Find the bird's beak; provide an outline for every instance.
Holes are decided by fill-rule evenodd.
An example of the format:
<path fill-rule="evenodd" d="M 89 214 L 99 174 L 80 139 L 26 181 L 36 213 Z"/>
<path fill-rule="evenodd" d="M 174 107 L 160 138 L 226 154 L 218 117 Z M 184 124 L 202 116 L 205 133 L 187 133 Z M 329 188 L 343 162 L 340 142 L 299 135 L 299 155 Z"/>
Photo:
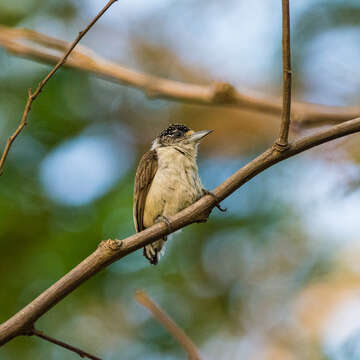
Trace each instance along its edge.
<path fill-rule="evenodd" d="M 206 136 L 212 132 L 214 131 L 212 130 L 203 130 L 201 131 L 195 132 L 189 136 L 188 141 L 193 142 L 198 142 L 204 138 Z"/>

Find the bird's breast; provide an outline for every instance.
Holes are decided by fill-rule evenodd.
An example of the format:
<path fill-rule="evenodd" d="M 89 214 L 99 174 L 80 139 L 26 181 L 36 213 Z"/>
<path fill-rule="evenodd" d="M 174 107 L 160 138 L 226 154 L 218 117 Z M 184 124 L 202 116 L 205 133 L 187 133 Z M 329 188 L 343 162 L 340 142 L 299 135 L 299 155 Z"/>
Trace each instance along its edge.
<path fill-rule="evenodd" d="M 198 200 L 202 195 L 202 185 L 198 173 L 198 169 L 196 164 L 196 160 L 188 157 L 176 150 L 171 148 L 161 148 L 157 149 L 158 155 L 158 168 L 153 180 L 147 197 L 145 209 L 145 215 L 147 223 L 154 221 L 156 217 L 161 215 L 166 216 L 171 216 Z"/>
<path fill-rule="evenodd" d="M 201 193 L 202 187 L 195 158 L 186 156 L 177 150 L 172 148 L 160 148 L 158 151 L 158 170 L 156 175 L 162 181 L 164 188 L 165 188 L 171 191 Z"/>

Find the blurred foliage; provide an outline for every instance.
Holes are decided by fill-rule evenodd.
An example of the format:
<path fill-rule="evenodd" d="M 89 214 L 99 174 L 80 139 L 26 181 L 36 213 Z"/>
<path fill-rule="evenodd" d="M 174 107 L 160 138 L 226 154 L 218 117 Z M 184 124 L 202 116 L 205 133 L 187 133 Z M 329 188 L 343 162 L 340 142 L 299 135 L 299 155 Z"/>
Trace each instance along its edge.
<path fill-rule="evenodd" d="M 359 15 L 360 17 L 360 7 L 357 2 L 347 1 L 334 1 L 330 2 L 326 1 L 320 1 L 307 9 L 295 23 L 295 30 L 293 38 L 297 46 L 292 49 L 295 66 L 293 71 L 301 73 L 301 67 L 304 62 L 304 58 L 303 57 L 305 53 L 304 48 L 311 43 L 311 40 L 322 33 L 331 30 L 345 28 L 359 28 L 360 24 Z M 298 79 L 299 85 L 305 86 L 305 84 L 300 82 L 303 80 L 299 77 Z"/>
<path fill-rule="evenodd" d="M 15 25 L 32 15 L 40 12 L 49 13 L 56 18 L 60 18 L 63 22 L 67 20 L 74 17 L 76 13 L 76 8 L 74 3 L 70 0 L 66 0 L 59 3 L 58 1 L 54 0 L 49 1 L 39 0 L 18 0 L 16 1 L 3 1 L 1 5 L 0 18 L 0 23 L 8 25 Z"/>
<path fill-rule="evenodd" d="M 336 182 L 325 195 L 337 199 L 335 188 L 359 183 L 358 172 L 344 171 L 344 151 L 337 153 L 340 142 L 298 159 L 292 159 L 261 174 L 224 202 L 229 211 L 224 214 L 214 211 L 207 225 L 193 225 L 176 234 L 169 240 L 167 252 L 157 267 L 150 267 L 139 251 L 117 262 L 76 290 L 37 322 L 37 328 L 106 359 L 184 359 L 183 352 L 168 333 L 161 328 L 147 312 L 135 303 L 133 295 L 136 289 L 142 288 L 165 309 L 199 346 L 208 359 L 358 359 L 360 350 L 354 344 L 359 332 L 352 333 L 337 349 L 324 333 L 332 309 L 350 290 L 352 295 L 359 287 L 358 251 L 346 250 L 319 233 L 319 226 L 313 214 L 334 163 L 338 163 Z M 111 237 L 123 238 L 133 233 L 132 214 L 132 189 L 137 160 L 148 147 L 154 136 L 169 122 L 182 122 L 195 129 L 212 128 L 216 131 L 201 147 L 199 163 L 204 185 L 211 190 L 268 145 L 277 133 L 278 119 L 231 109 L 210 108 L 158 100 L 149 100 L 139 91 L 110 83 L 73 70 L 61 69 L 51 81 L 33 106 L 28 125 L 13 147 L 0 182 L 0 276 L 1 282 L 0 321 L 4 321 L 24 306 L 93 251 L 101 240 Z M 118 29 L 104 18 L 88 37 L 105 51 L 125 36 L 129 37 L 125 55 L 112 50 L 114 58 L 126 59 L 142 70 L 176 79 L 197 83 L 212 80 L 212 71 L 186 61 L 186 56 L 169 44 L 165 24 L 191 12 L 195 22 L 202 12 L 207 16 L 218 7 L 222 17 L 230 16 L 235 2 L 165 2 L 155 16 L 145 14 L 128 29 Z M 21 27 L 29 24 L 52 31 L 52 25 L 67 38 L 70 30 L 74 37 L 85 22 L 82 14 L 90 15 L 85 1 L 2 0 L 0 4 L 0 23 Z M 33 87 L 49 70 L 48 66 L 12 57 L 0 49 L 0 144 L 4 143 L 20 119 L 28 86 Z M 95 191 L 81 204 L 66 204 L 50 190 L 55 178 L 65 187 L 74 182 L 78 188 L 66 188 L 69 194 L 83 190 L 103 169 L 104 159 L 85 155 L 55 169 L 51 180 L 44 175 L 47 162 L 55 161 L 52 155 L 75 149 L 80 139 L 106 138 L 119 167 L 118 173 L 101 193 Z M 316 33 L 343 26 L 358 26 L 358 5 L 351 1 L 320 2 L 313 0 L 304 12 L 298 12 L 294 24 L 294 57 L 297 79 L 301 79 L 302 55 Z M 0 350 L 0 359 L 76 359 L 75 355 L 35 338 L 20 337 L 13 340 Z M 275 75 L 280 73 L 280 42 L 274 45 L 276 58 L 268 59 Z M 276 94 L 279 88 L 279 78 L 266 88 Z M 356 240 L 358 236 L 349 229 L 346 237 Z M 102 2 L 92 1 L 91 9 L 102 6 Z M 354 185 L 349 196 L 355 196 L 358 186 Z M 342 259 L 350 259 L 349 252 L 353 259 L 349 267 Z M 302 86 L 298 86 L 297 96 L 302 97 Z M 321 174 L 312 176 L 315 167 Z M 76 169 L 78 178 L 70 176 Z"/>

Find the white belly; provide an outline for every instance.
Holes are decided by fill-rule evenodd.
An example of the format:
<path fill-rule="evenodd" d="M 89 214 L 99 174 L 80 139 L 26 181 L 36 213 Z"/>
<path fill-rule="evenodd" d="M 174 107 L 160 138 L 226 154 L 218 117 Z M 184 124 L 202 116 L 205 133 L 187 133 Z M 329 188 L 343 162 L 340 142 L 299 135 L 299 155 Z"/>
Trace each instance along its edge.
<path fill-rule="evenodd" d="M 173 215 L 198 200 L 202 195 L 202 185 L 199 177 L 195 159 L 190 159 L 174 149 L 168 147 L 157 149 L 158 157 L 158 169 L 153 180 L 146 200 L 144 212 L 144 222 L 145 228 L 153 225 L 159 216 L 163 216 L 168 217 Z"/>

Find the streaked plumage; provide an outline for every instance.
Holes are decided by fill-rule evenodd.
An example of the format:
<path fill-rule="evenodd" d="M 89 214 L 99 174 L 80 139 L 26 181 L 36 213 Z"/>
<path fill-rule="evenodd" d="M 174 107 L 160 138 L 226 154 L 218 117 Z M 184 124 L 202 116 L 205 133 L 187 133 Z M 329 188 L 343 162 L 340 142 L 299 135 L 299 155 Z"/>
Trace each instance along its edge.
<path fill-rule="evenodd" d="M 167 129 L 163 130 L 159 136 L 154 140 L 151 150 L 144 154 L 141 159 L 136 173 L 134 191 L 134 204 L 133 211 L 136 230 L 141 231 L 159 221 L 163 221 L 190 205 L 203 196 L 204 192 L 199 176 L 196 162 L 197 148 L 200 140 L 210 132 L 207 131 L 194 132 L 184 125 L 170 125 Z M 153 264 L 157 264 L 160 252 L 166 242 L 166 237 L 144 247 L 144 256 Z"/>

